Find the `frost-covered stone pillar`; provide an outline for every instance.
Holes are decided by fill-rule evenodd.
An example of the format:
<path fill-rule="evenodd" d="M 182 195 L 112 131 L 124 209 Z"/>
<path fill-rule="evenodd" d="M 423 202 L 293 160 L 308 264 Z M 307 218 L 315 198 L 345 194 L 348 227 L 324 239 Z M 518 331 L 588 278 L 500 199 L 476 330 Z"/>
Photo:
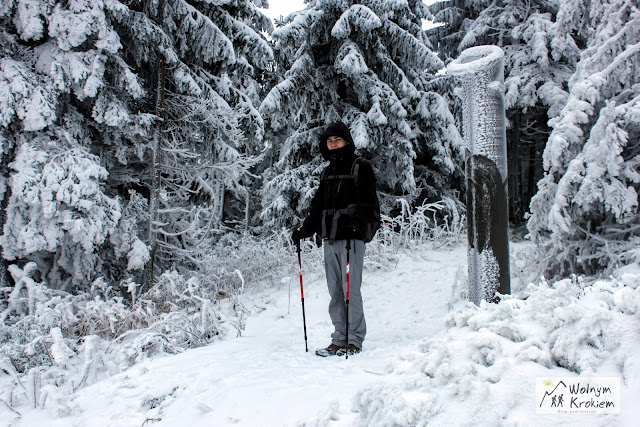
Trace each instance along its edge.
<path fill-rule="evenodd" d="M 508 233 L 507 160 L 504 97 L 504 53 L 498 46 L 479 46 L 465 50 L 458 59 L 448 66 L 448 73 L 459 77 L 462 86 L 463 108 L 463 132 L 467 147 L 466 164 L 468 240 L 469 299 L 478 305 L 481 300 L 494 301 L 497 292 L 504 294 L 510 293 Z"/>

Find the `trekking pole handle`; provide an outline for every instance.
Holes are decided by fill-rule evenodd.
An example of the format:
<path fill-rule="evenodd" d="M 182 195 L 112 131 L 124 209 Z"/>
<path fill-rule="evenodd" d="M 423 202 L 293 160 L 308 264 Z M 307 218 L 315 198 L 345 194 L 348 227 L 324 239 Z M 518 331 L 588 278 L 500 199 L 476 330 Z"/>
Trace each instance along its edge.
<path fill-rule="evenodd" d="M 301 259 L 301 250 L 300 243 L 298 240 L 297 245 L 297 250 L 299 269 L 299 278 L 300 282 L 301 298 L 304 299 L 303 282 L 302 274 Z"/>

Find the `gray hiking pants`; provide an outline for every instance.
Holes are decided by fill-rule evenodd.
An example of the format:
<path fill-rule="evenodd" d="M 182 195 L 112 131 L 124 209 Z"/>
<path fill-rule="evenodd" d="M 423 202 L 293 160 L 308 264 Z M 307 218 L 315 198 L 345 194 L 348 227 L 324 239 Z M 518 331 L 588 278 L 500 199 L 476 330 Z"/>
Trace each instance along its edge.
<path fill-rule="evenodd" d="M 326 277 L 330 297 L 329 314 L 335 329 L 331 336 L 333 344 L 344 346 L 346 339 L 346 265 L 347 259 L 346 240 L 338 240 L 331 243 L 327 239 L 323 242 Z M 361 289 L 365 243 L 361 240 L 351 240 L 349 255 L 350 266 L 349 313 L 349 328 L 348 341 L 361 349 L 366 333 L 366 326 L 361 293 Z"/>

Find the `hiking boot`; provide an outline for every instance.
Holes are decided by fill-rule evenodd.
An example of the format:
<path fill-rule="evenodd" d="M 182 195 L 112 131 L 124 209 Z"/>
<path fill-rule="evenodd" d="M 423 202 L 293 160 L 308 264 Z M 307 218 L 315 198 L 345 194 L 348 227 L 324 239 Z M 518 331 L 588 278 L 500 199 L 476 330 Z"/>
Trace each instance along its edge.
<path fill-rule="evenodd" d="M 323 357 L 338 355 L 338 352 L 342 351 L 342 355 L 344 355 L 344 346 L 339 346 L 335 344 L 331 343 L 328 347 L 316 350 L 316 355 Z"/>
<path fill-rule="evenodd" d="M 360 348 L 353 344 L 349 344 L 348 347 L 347 354 L 350 356 L 357 354 L 361 352 Z M 345 349 L 344 347 L 340 347 L 336 354 L 338 356 L 344 356 L 345 354 Z"/>

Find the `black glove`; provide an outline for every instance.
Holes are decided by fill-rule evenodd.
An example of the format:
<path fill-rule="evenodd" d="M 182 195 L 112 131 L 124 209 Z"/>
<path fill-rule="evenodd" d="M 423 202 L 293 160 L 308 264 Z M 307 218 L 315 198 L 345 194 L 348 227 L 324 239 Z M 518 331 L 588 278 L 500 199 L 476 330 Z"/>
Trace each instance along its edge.
<path fill-rule="evenodd" d="M 297 229 L 295 230 L 294 230 L 291 236 L 292 239 L 295 244 L 298 245 L 302 239 L 306 237 L 302 231 L 303 230 Z"/>

